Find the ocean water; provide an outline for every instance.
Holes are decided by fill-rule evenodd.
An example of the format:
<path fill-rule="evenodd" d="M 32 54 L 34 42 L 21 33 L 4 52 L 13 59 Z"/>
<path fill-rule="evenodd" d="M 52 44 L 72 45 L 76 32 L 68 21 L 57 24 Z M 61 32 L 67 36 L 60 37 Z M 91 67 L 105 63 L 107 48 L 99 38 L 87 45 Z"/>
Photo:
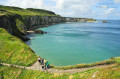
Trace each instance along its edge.
<path fill-rule="evenodd" d="M 31 38 L 32 39 L 26 42 L 34 51 L 35 51 L 37 55 L 41 56 L 41 57 L 46 59 L 52 64 L 56 66 L 63 66 L 79 64 L 84 63 L 91 63 L 108 59 L 112 57 L 115 57 L 120 56 L 120 20 L 109 20 L 108 23 L 102 23 L 101 21 L 97 22 L 88 22 L 78 23 L 80 22 L 72 23 L 64 23 L 60 24 L 52 25 L 48 27 L 42 28 L 38 28 L 49 33 L 45 34 L 42 34 L 44 35 L 38 34 L 33 34 L 27 36 Z"/>

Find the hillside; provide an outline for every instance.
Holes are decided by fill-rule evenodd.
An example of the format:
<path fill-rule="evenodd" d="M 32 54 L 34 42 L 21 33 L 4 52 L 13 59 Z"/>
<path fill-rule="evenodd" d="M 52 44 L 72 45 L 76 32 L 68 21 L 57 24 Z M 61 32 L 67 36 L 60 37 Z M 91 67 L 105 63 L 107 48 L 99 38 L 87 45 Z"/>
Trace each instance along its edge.
<path fill-rule="evenodd" d="M 19 65 L 28 66 L 32 64 L 37 61 L 37 56 L 35 54 L 23 41 L 16 37 L 11 35 L 4 29 L 0 28 L 0 62 L 8 63 L 15 64 Z"/>
<path fill-rule="evenodd" d="M 56 16 L 56 14 L 54 12 L 42 9 L 31 9 L 33 8 L 24 9 L 16 7 L 4 6 L 0 5 L 0 13 L 3 13 L 0 15 L 2 15 L 6 14 L 4 15 L 9 14 L 16 14 L 24 16 L 25 15 L 29 15 L 36 16 L 34 15 L 47 16 Z"/>

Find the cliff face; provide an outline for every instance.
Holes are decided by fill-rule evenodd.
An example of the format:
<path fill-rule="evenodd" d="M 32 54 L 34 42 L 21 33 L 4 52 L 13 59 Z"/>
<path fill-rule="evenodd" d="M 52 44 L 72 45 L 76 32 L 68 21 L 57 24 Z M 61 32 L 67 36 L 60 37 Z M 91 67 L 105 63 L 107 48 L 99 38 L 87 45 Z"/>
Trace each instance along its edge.
<path fill-rule="evenodd" d="M 87 18 L 74 18 L 66 17 L 52 16 L 30 16 L 25 19 L 25 20 L 27 23 L 29 27 L 29 29 L 34 29 L 40 27 L 42 27 L 53 24 L 65 22 L 85 22 L 89 19 Z"/>
<path fill-rule="evenodd" d="M 21 39 L 25 40 L 24 34 L 25 35 L 27 30 L 31 30 L 41 27 L 43 27 L 54 24 L 66 22 L 85 22 L 90 19 L 86 18 L 73 18 L 67 17 L 53 16 L 27 16 L 13 15 L 8 15 L 10 16 L 6 15 L 2 15 L 4 16 L 0 16 L 0 27 L 5 28 L 10 34 L 20 37 L 18 38 L 23 38 Z"/>
<path fill-rule="evenodd" d="M 8 20 L 11 19 L 5 16 L 1 16 L 3 17 L 0 17 L 0 27 L 4 28 L 5 29 L 10 33 L 13 34 L 14 21 L 13 23 L 12 20 Z"/>
<path fill-rule="evenodd" d="M 23 33 L 19 31 L 19 30 L 16 25 L 16 21 L 15 20 L 19 17 L 16 15 L 9 16 L 3 15 L 5 16 L 0 16 L 0 27 L 1 27 L 7 30 L 9 33 L 17 36 L 17 35 L 20 36 L 18 35 L 23 35 Z"/>
<path fill-rule="evenodd" d="M 2 15 L 4 16 L 0 16 L 0 28 L 2 28 L 6 29 L 9 33 L 22 39 L 23 40 L 27 40 L 27 38 L 25 38 L 24 34 L 25 36 L 25 32 L 23 32 L 23 30 L 27 30 L 25 24 L 24 27 L 21 23 L 23 22 L 20 23 L 20 20 L 17 18 L 21 16 L 17 15 L 12 15 L 8 16 L 6 15 Z M 24 28 L 22 31 L 21 28 Z"/>

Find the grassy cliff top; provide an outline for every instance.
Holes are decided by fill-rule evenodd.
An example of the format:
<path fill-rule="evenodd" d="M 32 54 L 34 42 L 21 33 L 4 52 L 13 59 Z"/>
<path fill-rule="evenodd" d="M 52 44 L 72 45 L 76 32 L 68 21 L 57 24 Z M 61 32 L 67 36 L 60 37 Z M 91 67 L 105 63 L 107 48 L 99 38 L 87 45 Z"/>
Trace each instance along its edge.
<path fill-rule="evenodd" d="M 32 64 L 37 61 L 37 56 L 35 54 L 23 41 L 16 37 L 11 35 L 4 29 L 0 28 L 0 62 L 8 63 L 15 64 L 19 65 L 28 66 Z"/>
<path fill-rule="evenodd" d="M 0 5 L 0 15 L 3 15 L 8 13 L 8 14 L 12 13 L 10 14 L 14 13 L 12 14 L 26 15 L 30 15 L 35 16 L 33 15 L 46 16 L 57 16 L 54 12 L 42 9 L 37 9 L 29 8 L 25 9 L 21 8 L 8 6 L 4 6 Z"/>

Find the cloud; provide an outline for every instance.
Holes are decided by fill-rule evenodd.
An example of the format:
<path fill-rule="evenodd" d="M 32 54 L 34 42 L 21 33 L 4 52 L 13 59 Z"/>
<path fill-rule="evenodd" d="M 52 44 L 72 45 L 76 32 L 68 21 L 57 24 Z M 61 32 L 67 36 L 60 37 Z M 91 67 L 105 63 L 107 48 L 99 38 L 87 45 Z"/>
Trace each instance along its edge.
<path fill-rule="evenodd" d="M 92 14 L 95 13 L 93 9 L 91 9 L 92 6 L 99 2 L 99 0 L 6 0 L 5 3 L 5 5 L 11 6 L 15 6 L 23 8 L 37 8 L 51 10 L 58 14 L 61 14 L 59 15 L 70 17 L 70 16 L 77 17 L 91 17 Z M 49 3 L 51 4 L 48 4 Z M 56 5 L 53 5 L 54 4 Z"/>
<path fill-rule="evenodd" d="M 15 6 L 23 8 L 29 8 L 27 7 L 32 8 L 43 8 L 43 0 L 7 0 L 5 3 L 6 5 L 11 6 Z"/>
<path fill-rule="evenodd" d="M 52 0 L 56 3 L 56 7 L 55 8 L 57 12 L 64 16 L 69 16 L 69 15 L 73 16 L 71 15 L 78 16 L 78 17 L 85 16 L 85 14 L 87 18 L 87 16 L 91 16 L 91 14 L 95 12 L 93 11 L 95 10 L 91 9 L 92 6 L 99 2 L 99 0 Z"/>
<path fill-rule="evenodd" d="M 60 14 L 61 16 L 70 17 L 88 17 L 97 18 L 95 17 L 100 18 L 98 17 L 103 18 L 109 15 L 115 11 L 116 11 L 115 14 L 112 15 L 115 17 L 119 15 L 114 15 L 119 11 L 115 8 L 110 8 L 104 5 L 103 4 L 101 8 L 97 8 L 97 4 L 98 6 L 101 0 L 0 0 L 0 4 L 3 4 L 9 6 L 15 6 L 23 8 L 34 8 L 45 9 L 53 11 L 57 14 Z M 119 3 L 120 0 L 114 0 L 114 2 Z"/>
<path fill-rule="evenodd" d="M 120 3 L 120 0 L 114 0 L 115 3 Z"/>
<path fill-rule="evenodd" d="M 115 8 L 111 8 L 107 10 L 104 14 L 110 14 L 114 9 Z"/>
<path fill-rule="evenodd" d="M 0 3 L 0 5 L 3 5 L 4 3 L 5 2 L 1 0 Z"/>

